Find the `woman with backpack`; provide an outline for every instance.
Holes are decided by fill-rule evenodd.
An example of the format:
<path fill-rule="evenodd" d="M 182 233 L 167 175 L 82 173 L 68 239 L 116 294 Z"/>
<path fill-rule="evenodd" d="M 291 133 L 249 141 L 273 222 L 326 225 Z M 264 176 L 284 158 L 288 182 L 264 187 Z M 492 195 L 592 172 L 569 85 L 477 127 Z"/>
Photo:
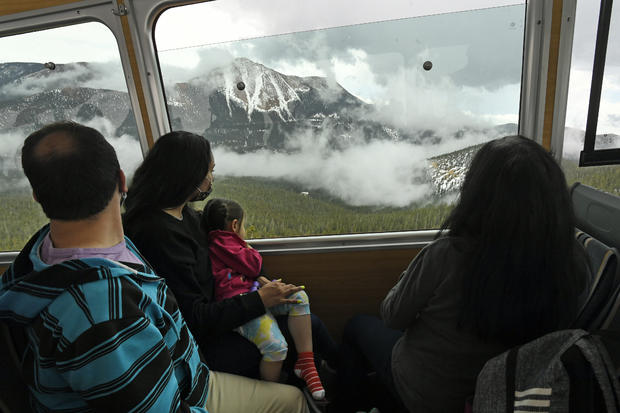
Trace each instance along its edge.
<path fill-rule="evenodd" d="M 406 410 L 414 412 L 462 412 L 467 398 L 473 395 L 477 376 L 486 361 L 511 347 L 531 340 L 552 331 L 569 327 L 579 310 L 581 293 L 586 289 L 587 260 L 574 237 L 574 220 L 564 174 L 551 155 L 538 144 L 522 136 L 510 136 L 486 143 L 475 156 L 466 175 L 457 204 L 443 225 L 437 239 L 418 254 L 380 305 L 381 319 L 373 316 L 355 316 L 345 327 L 339 372 L 343 405 L 354 405 L 354 391 L 366 373 L 364 366 L 369 366 L 376 372 L 379 386 L 387 388 L 389 410 Z"/>

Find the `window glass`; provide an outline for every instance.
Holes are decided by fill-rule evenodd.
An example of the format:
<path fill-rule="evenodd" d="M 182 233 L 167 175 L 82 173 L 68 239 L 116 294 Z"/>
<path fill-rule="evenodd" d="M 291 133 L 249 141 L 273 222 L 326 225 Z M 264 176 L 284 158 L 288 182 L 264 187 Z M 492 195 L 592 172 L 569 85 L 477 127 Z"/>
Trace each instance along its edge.
<path fill-rule="evenodd" d="M 586 124 L 589 102 L 598 22 L 600 7 L 600 1 L 585 2 L 580 0 L 577 5 L 567 106 L 566 125 L 564 135 L 562 163 L 569 185 L 579 182 L 616 195 L 620 195 L 620 165 L 582 167 L 578 167 L 580 153 L 583 149 Z M 620 51 L 617 46 L 620 42 L 620 8 L 615 5 L 612 12 L 602 92 L 597 127 L 595 149 L 620 148 Z"/>
<path fill-rule="evenodd" d="M 450 210 L 473 153 L 488 140 L 517 132 L 525 10 L 524 2 L 413 2 L 402 0 L 379 3 L 375 1 L 332 1 L 300 2 L 265 0 L 242 2 L 232 0 L 177 7 L 163 13 L 156 24 L 155 35 L 172 129 L 193 131 L 211 140 L 218 168 L 214 196 L 236 199 L 246 208 L 250 238 L 408 230 L 438 228 Z"/>
<path fill-rule="evenodd" d="M 51 122 L 63 120 L 73 120 L 90 126 L 100 131 L 116 149 L 122 167 L 130 176 L 142 158 L 136 125 L 130 104 L 116 41 L 109 29 L 100 23 L 92 22 L 0 38 L 0 250 L 5 251 L 19 250 L 36 230 L 47 221 L 39 205 L 33 201 L 30 188 L 21 168 L 21 149 L 24 140 L 30 133 Z"/>

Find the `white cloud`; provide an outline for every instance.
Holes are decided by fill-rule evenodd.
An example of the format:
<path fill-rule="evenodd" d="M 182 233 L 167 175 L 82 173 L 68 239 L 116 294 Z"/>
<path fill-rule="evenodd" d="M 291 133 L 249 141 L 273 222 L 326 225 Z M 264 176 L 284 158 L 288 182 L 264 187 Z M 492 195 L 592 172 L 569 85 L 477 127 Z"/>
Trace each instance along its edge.
<path fill-rule="evenodd" d="M 401 68 L 396 70 L 383 90 L 383 95 L 377 101 L 377 120 L 386 122 L 406 130 L 418 130 L 431 129 L 446 134 L 457 131 L 465 127 L 481 128 L 514 121 L 518 118 L 519 92 L 519 85 L 509 85 L 490 91 L 486 89 L 458 86 L 447 76 L 430 78 L 414 68 Z"/>
<path fill-rule="evenodd" d="M 590 88 L 592 77 L 592 73 L 591 69 L 572 69 L 570 73 L 570 78 L 568 98 L 567 103 L 566 126 L 585 130 L 590 96 Z M 620 113 L 620 67 L 616 66 L 607 66 L 606 70 L 600 104 L 597 133 L 613 133 L 620 134 L 620 121 L 617 117 Z"/>
<path fill-rule="evenodd" d="M 358 206 L 364 205 L 404 207 L 416 202 L 425 202 L 433 193 L 433 189 L 427 178 L 428 158 L 488 141 L 493 137 L 482 132 L 468 133 L 460 139 L 444 139 L 440 144 L 423 146 L 406 142 L 376 141 L 365 143 L 361 136 L 353 136 L 354 143 L 340 150 L 330 147 L 329 142 L 332 131 L 324 127 L 320 134 L 305 133 L 292 137 L 287 148 L 289 153 L 262 150 L 251 153 L 240 154 L 221 146 L 214 149 L 218 173 L 227 176 L 252 176 L 292 181 L 309 191 L 321 189 L 351 205 Z"/>
<path fill-rule="evenodd" d="M 25 189 L 29 188 L 29 184 L 22 171 L 21 164 L 21 148 L 26 135 L 17 131 L 10 133 L 0 133 L 0 141 L 3 145 L 0 145 L 0 191 Z"/>
<path fill-rule="evenodd" d="M 506 113 L 502 114 L 486 114 L 478 115 L 482 120 L 490 124 L 496 125 L 505 124 L 511 123 L 518 124 L 518 113 Z"/>
<path fill-rule="evenodd" d="M 140 145 L 137 138 L 126 134 L 119 137 L 114 136 L 116 129 L 111 121 L 105 118 L 100 117 L 96 117 L 84 124 L 99 131 L 114 148 L 116 152 L 121 167 L 129 179 L 143 160 Z"/>
<path fill-rule="evenodd" d="M 374 73 L 367 60 L 368 56 L 364 50 L 358 49 L 349 49 L 349 52 L 352 57 L 352 61 L 343 61 L 335 57 L 331 59 L 331 63 L 336 81 L 348 91 L 367 103 L 373 103 L 373 98 L 384 91 L 384 88 L 377 84 Z"/>
<path fill-rule="evenodd" d="M 84 87 L 115 90 L 127 93 L 127 85 L 122 70 L 120 62 L 111 61 L 103 63 L 90 63 L 87 66 L 75 63 L 69 64 L 63 68 L 59 67 L 55 70 L 42 69 L 42 70 L 21 78 L 18 82 L 10 83 L 0 88 L 0 95 L 4 94 L 8 96 L 27 96 L 60 88 L 71 87 Z"/>
<path fill-rule="evenodd" d="M 281 60 L 277 62 L 272 68 L 277 71 L 284 74 L 289 75 L 304 77 L 316 76 L 321 77 L 326 77 L 326 73 L 320 69 L 316 62 L 300 59 L 302 60 L 289 61 L 291 60 Z"/>

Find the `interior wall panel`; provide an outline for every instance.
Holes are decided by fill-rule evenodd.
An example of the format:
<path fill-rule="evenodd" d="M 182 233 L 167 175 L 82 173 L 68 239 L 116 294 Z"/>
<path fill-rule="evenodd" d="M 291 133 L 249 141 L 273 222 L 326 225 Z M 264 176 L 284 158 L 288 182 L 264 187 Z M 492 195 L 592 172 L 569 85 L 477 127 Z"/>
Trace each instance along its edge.
<path fill-rule="evenodd" d="M 352 316 L 359 313 L 378 315 L 378 307 L 389 290 L 394 286 L 400 274 L 404 271 L 420 249 L 407 249 L 359 251 L 353 252 L 272 255 L 264 256 L 264 267 L 271 278 L 282 278 L 284 282 L 305 286 L 310 299 L 311 311 L 319 316 L 324 321 L 334 338 L 339 340 L 346 321 Z"/>

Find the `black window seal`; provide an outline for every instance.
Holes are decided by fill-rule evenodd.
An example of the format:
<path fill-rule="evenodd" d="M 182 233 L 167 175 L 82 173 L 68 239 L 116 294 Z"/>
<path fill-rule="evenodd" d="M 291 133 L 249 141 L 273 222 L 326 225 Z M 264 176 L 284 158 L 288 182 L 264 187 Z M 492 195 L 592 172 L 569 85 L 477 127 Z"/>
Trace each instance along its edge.
<path fill-rule="evenodd" d="M 580 154 L 579 167 L 620 164 L 620 148 L 606 149 L 595 150 L 595 144 L 596 136 L 605 66 L 612 10 L 613 8 L 613 0 L 601 0 L 601 4 L 599 16 L 596 42 L 591 86 L 587 120 L 584 141 L 584 147 Z"/>

